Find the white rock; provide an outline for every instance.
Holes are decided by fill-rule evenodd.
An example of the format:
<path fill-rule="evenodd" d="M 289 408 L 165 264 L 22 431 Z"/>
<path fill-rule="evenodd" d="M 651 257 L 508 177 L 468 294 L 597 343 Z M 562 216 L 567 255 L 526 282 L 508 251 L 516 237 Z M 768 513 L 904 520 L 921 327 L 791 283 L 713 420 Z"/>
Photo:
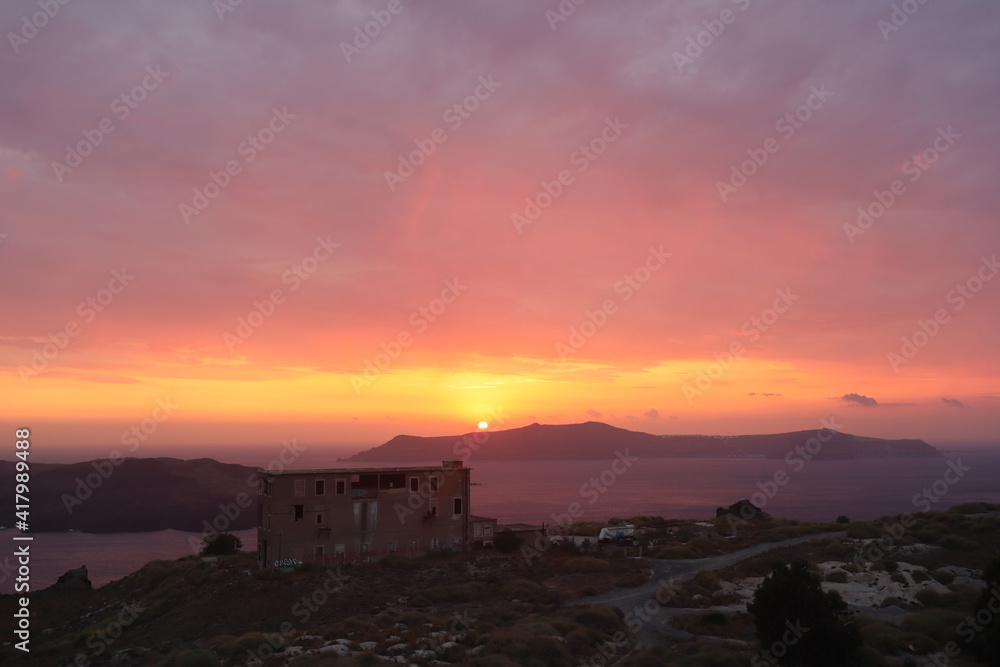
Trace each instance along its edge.
<path fill-rule="evenodd" d="M 334 643 L 323 647 L 317 650 L 317 653 L 322 654 L 333 654 L 342 657 L 348 656 L 350 654 L 350 650 L 348 646 Z"/>
<path fill-rule="evenodd" d="M 359 648 L 363 651 L 371 651 L 375 650 L 378 645 L 377 642 L 369 641 L 359 643 Z"/>
<path fill-rule="evenodd" d="M 439 645 L 436 649 L 439 654 L 444 652 L 448 650 L 459 646 L 460 645 L 453 641 L 449 641 L 443 643 Z"/>

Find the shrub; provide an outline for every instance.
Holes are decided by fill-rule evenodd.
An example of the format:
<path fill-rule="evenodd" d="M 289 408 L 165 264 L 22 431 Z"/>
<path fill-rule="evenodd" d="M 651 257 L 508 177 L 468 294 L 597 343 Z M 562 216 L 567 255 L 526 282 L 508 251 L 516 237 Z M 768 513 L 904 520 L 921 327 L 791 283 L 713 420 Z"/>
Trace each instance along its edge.
<path fill-rule="evenodd" d="M 561 569 L 567 573 L 590 573 L 605 572 L 610 569 L 610 564 L 608 561 L 593 557 L 583 556 L 569 559 Z"/>
<path fill-rule="evenodd" d="M 388 569 L 407 570 L 412 570 L 418 567 L 417 562 L 412 558 L 402 554 L 394 553 L 387 555 L 379 561 L 379 565 Z"/>
<path fill-rule="evenodd" d="M 606 632 L 612 632 L 622 627 L 623 622 L 617 609 L 606 605 L 590 605 L 585 607 L 574 609 L 572 617 L 576 623 L 594 628 Z"/>
<path fill-rule="evenodd" d="M 965 616 L 956 612 L 940 609 L 925 609 L 916 612 L 904 618 L 901 624 L 901 628 L 906 631 L 926 635 L 941 644 L 953 640 L 957 635 L 957 628 Z"/>
<path fill-rule="evenodd" d="M 666 545 L 655 548 L 652 554 L 653 558 L 666 559 L 691 559 L 700 558 L 702 555 L 689 547 L 675 544 L 670 545 Z"/>
<path fill-rule="evenodd" d="M 919 602 L 926 607 L 940 607 L 944 605 L 944 603 L 942 595 L 936 591 L 929 589 L 924 589 L 917 592 L 914 597 Z"/>
<path fill-rule="evenodd" d="M 484 654 L 493 654 L 505 657 L 520 665 L 540 665 L 546 667 L 570 667 L 575 663 L 564 645 L 552 636 L 538 633 L 540 628 L 525 627 L 523 623 L 507 628 L 501 628 L 494 632 L 484 648 Z"/>
<path fill-rule="evenodd" d="M 790 625 L 798 623 L 810 629 L 777 661 L 785 665 L 806 664 L 816 667 L 841 664 L 842 658 L 850 664 L 857 664 L 862 649 L 862 640 L 856 624 L 845 624 L 843 619 L 847 612 L 847 605 L 837 593 L 823 591 L 819 580 L 805 560 L 797 560 L 789 566 L 783 565 L 774 569 L 755 591 L 754 599 L 746 608 L 754 617 L 757 637 L 761 646 L 770 646 L 782 640 Z"/>
<path fill-rule="evenodd" d="M 258 653 L 262 647 L 267 646 L 273 649 L 273 645 L 268 636 L 261 632 L 250 632 L 232 640 L 219 649 L 232 659 L 238 656 L 242 656 L 248 652 Z"/>
<path fill-rule="evenodd" d="M 716 611 L 712 611 L 700 617 L 698 623 L 703 626 L 724 626 L 727 622 L 727 617 L 722 612 Z"/>
<path fill-rule="evenodd" d="M 184 652 L 174 659 L 174 663 L 175 667 L 218 667 L 220 663 L 218 658 L 213 651 L 201 649 L 197 649 Z"/>
<path fill-rule="evenodd" d="M 703 556 L 712 553 L 716 552 L 718 548 L 715 542 L 710 539 L 703 537 L 696 537 L 687 541 L 687 546 L 701 553 Z"/>
<path fill-rule="evenodd" d="M 848 524 L 850 523 L 850 519 L 845 515 L 841 515 L 836 518 L 835 522 L 839 524 Z"/>
<path fill-rule="evenodd" d="M 501 553 L 507 553 L 512 552 L 520 548 L 523 544 L 523 539 L 519 536 L 509 529 L 506 529 L 495 535 L 494 542 L 494 548 Z"/>
<path fill-rule="evenodd" d="M 745 659 L 735 648 L 710 644 L 699 644 L 696 652 L 677 663 L 683 667 L 743 667 L 746 663 Z M 658 662 L 649 664 L 663 665 L 671 663 Z"/>
<path fill-rule="evenodd" d="M 434 603 L 451 602 L 469 602 L 478 600 L 485 596 L 487 592 L 486 586 L 479 582 L 468 582 L 461 584 L 455 584 L 428 588 L 420 592 L 424 597 Z"/>
<path fill-rule="evenodd" d="M 868 523 L 853 523 L 846 530 L 846 537 L 853 539 L 876 539 L 882 535 L 881 530 L 875 525 Z"/>
<path fill-rule="evenodd" d="M 205 556 L 228 555 L 234 554 L 242 549 L 242 542 L 240 538 L 230 533 L 218 533 L 206 536 L 203 540 L 203 548 L 201 554 Z"/>
<path fill-rule="evenodd" d="M 879 621 L 867 625 L 860 630 L 866 645 L 883 652 L 902 651 L 907 650 L 907 633 L 886 623 Z"/>
<path fill-rule="evenodd" d="M 587 628 L 577 628 L 567 633 L 565 637 L 567 646 L 573 655 L 579 655 L 587 653 L 591 647 L 599 643 L 604 638 L 601 634 L 594 630 Z"/>
<path fill-rule="evenodd" d="M 537 596 L 546 591 L 544 586 L 529 580 L 523 579 L 515 579 L 505 582 L 502 587 L 502 590 L 505 594 L 517 599 L 529 599 Z"/>
<path fill-rule="evenodd" d="M 848 573 L 843 570 L 831 570 L 826 574 L 825 579 L 827 582 L 836 583 L 848 583 Z"/>
<path fill-rule="evenodd" d="M 968 502 L 951 507 L 948 512 L 960 514 L 984 514 L 991 510 L 988 504 L 981 502 Z"/>
<path fill-rule="evenodd" d="M 938 582 L 945 585 L 949 585 L 955 580 L 955 574 L 948 570 L 937 570 L 931 573 L 931 577 Z"/>
<path fill-rule="evenodd" d="M 832 560 L 849 560 L 853 553 L 853 547 L 835 539 L 828 539 L 821 543 L 823 548 L 823 552 Z"/>
<path fill-rule="evenodd" d="M 891 582 L 907 585 L 908 583 L 907 579 L 903 573 L 899 572 L 893 572 L 890 577 Z"/>
<path fill-rule="evenodd" d="M 948 535 L 938 541 L 938 545 L 944 548 L 956 550 L 975 551 L 978 547 L 978 543 L 956 535 Z"/>
<path fill-rule="evenodd" d="M 700 586 L 706 589 L 710 592 L 720 591 L 721 587 L 719 576 L 715 572 L 707 570 L 701 570 L 694 576 L 693 581 Z"/>

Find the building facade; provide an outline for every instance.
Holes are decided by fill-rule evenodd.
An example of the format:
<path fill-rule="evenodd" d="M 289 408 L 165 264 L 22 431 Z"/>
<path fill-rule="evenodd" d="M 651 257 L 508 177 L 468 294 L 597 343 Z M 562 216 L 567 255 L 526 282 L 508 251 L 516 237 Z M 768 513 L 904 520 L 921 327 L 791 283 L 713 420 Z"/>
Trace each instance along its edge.
<path fill-rule="evenodd" d="M 470 470 L 460 461 L 444 461 L 440 467 L 361 468 L 275 471 L 258 470 L 258 554 L 261 567 L 278 567 L 292 559 L 329 563 L 376 559 L 392 553 L 415 555 L 443 547 L 464 549 L 470 545 Z"/>
<path fill-rule="evenodd" d="M 497 528 L 497 520 L 493 518 L 471 515 L 470 520 L 472 525 L 471 544 L 474 548 L 485 548 L 492 547 Z"/>

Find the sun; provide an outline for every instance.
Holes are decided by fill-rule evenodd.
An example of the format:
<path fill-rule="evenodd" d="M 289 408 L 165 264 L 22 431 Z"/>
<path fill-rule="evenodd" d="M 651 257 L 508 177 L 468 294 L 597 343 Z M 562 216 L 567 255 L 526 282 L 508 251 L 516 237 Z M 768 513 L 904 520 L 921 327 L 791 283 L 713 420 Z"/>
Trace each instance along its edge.
<path fill-rule="evenodd" d="M 482 430 L 488 429 L 489 425 L 486 421 L 482 421 L 478 423 L 478 428 Z"/>

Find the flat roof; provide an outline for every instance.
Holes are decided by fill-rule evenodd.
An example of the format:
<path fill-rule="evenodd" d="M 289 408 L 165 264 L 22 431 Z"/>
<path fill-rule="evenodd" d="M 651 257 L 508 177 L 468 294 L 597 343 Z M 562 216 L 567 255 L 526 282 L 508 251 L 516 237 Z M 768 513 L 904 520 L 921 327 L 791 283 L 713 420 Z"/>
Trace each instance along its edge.
<path fill-rule="evenodd" d="M 544 526 L 537 525 L 533 525 L 522 523 L 512 523 L 510 524 L 502 524 L 497 526 L 497 530 L 503 530 L 508 529 L 512 531 L 533 531 L 542 530 Z"/>
<path fill-rule="evenodd" d="M 427 471 L 448 472 L 458 470 L 473 470 L 464 466 L 455 466 L 433 465 L 431 466 L 409 467 L 356 468 L 301 469 L 295 470 L 269 470 L 262 468 L 257 469 L 258 473 L 280 476 L 281 475 L 325 474 L 364 473 L 422 472 Z"/>

